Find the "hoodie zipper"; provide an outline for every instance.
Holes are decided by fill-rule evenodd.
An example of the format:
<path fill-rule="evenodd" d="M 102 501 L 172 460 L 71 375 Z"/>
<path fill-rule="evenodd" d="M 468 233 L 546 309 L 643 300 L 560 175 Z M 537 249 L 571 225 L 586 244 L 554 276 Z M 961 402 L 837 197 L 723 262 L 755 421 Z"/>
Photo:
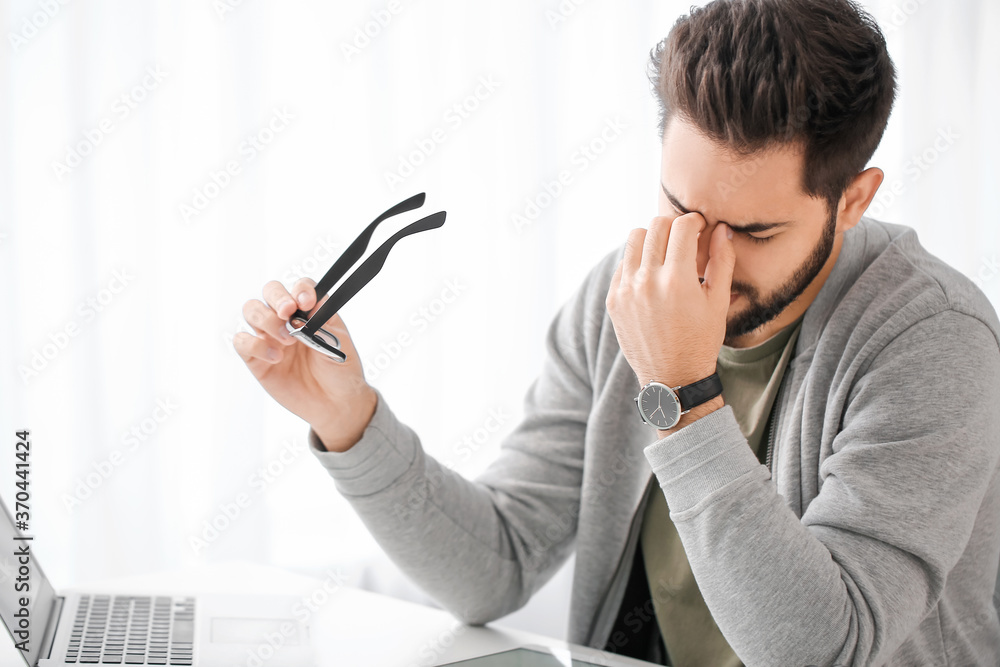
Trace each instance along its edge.
<path fill-rule="evenodd" d="M 778 408 L 780 404 L 784 382 L 779 385 L 778 392 L 771 410 L 770 423 L 767 444 L 765 465 L 771 473 L 772 471 L 772 456 L 777 413 Z"/>

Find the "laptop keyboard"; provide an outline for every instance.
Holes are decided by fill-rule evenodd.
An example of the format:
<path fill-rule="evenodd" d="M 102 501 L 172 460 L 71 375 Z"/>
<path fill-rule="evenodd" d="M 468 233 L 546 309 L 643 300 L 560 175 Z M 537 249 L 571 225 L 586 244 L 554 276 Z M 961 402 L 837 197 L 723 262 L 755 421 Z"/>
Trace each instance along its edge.
<path fill-rule="evenodd" d="M 92 595 L 82 595 L 73 622 L 65 663 L 85 664 L 166 665 L 193 665 L 194 598 Z"/>

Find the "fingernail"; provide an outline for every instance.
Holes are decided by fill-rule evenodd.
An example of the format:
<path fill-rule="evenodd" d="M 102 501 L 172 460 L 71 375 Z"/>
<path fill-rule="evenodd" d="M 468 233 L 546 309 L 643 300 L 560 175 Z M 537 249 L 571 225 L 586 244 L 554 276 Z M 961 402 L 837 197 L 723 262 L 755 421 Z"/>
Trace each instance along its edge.
<path fill-rule="evenodd" d="M 297 296 L 297 300 L 300 307 L 304 308 L 306 303 L 307 296 L 307 292 L 300 292 Z"/>
<path fill-rule="evenodd" d="M 279 358 L 279 352 L 274 348 L 268 347 L 266 351 L 266 357 L 271 361 L 277 361 Z"/>
<path fill-rule="evenodd" d="M 731 227 L 727 225 L 726 226 L 726 235 L 728 239 L 732 239 L 733 237 L 733 231 Z"/>
<path fill-rule="evenodd" d="M 293 308 L 296 307 L 294 301 L 290 299 L 283 299 L 278 305 L 277 310 L 280 311 L 286 307 L 286 304 L 289 304 L 293 306 Z"/>

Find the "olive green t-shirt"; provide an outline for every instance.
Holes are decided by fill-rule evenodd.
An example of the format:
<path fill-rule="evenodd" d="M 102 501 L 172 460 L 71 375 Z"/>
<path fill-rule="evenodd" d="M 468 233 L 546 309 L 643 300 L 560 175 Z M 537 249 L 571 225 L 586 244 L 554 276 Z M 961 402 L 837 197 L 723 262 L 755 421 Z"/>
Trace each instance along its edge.
<path fill-rule="evenodd" d="M 661 489 L 653 484 L 641 531 L 641 547 L 658 624 L 673 667 L 741 667 L 742 663 L 723 637 L 701 595 L 676 530 L 669 517 L 669 510 Z M 717 371 L 723 386 L 723 399 L 732 409 L 751 449 L 764 461 L 769 414 L 786 367 L 794 349 L 802 321 L 801 317 L 768 340 L 751 348 L 722 347 L 717 360 Z"/>

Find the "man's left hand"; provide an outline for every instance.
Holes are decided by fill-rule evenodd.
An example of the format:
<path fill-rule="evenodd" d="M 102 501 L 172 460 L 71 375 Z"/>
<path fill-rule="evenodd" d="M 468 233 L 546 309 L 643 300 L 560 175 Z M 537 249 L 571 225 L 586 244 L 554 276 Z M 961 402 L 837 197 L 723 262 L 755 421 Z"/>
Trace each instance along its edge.
<path fill-rule="evenodd" d="M 687 385 L 715 373 L 718 354 L 724 341 L 735 259 L 731 229 L 724 223 L 716 224 L 709 243 L 709 256 L 702 284 L 698 274 L 697 258 L 699 235 L 708 225 L 698 212 L 675 217 L 654 217 L 648 229 L 638 228 L 630 231 L 623 257 L 612 277 L 606 303 L 621 350 L 635 373 L 641 387 L 654 380 L 671 387 Z"/>

